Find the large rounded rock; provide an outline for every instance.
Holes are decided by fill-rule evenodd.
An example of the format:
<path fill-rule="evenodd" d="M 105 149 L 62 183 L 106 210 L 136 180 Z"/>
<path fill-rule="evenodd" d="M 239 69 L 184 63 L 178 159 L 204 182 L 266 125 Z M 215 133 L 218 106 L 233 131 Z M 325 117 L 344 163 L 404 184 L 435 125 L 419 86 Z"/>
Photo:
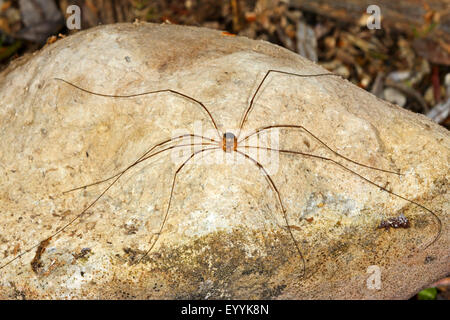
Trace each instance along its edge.
<path fill-rule="evenodd" d="M 119 24 L 89 29 L 54 43 L 28 59 L 19 59 L 3 72 L 0 82 L 0 265 L 0 298 L 9 298 L 307 298 L 406 298 L 449 271 L 448 205 L 449 133 L 427 119 L 389 104 L 336 76 L 300 77 L 273 72 L 265 80 L 246 119 L 240 138 L 262 126 L 301 125 L 346 159 L 339 156 L 302 129 L 265 130 L 260 136 L 238 144 L 238 149 L 259 160 L 269 176 L 251 160 L 233 150 L 225 154 L 219 145 L 198 145 L 193 148 L 177 147 L 150 157 L 128 169 L 96 203 L 83 212 L 110 185 L 113 179 L 76 191 L 62 192 L 116 175 L 135 162 L 152 145 L 185 133 L 196 133 L 219 141 L 211 116 L 220 132 L 238 133 L 242 116 L 269 68 L 306 75 L 324 73 L 324 69 L 278 46 L 210 30 L 169 25 Z M 102 94 L 125 95 L 170 89 L 183 94 L 164 92 L 125 98 L 97 96 L 54 78 L 60 78 L 85 89 Z M 175 172 L 191 154 L 204 148 L 217 148 L 196 154 L 177 174 L 170 209 L 163 225 Z M 299 151 L 305 154 L 287 154 L 242 148 L 243 144 Z M 403 214 L 409 222 L 389 227 L 389 223 Z M 401 174 L 387 173 L 359 165 L 350 160 Z M 438 240 L 439 223 L 436 214 L 442 222 L 442 233 Z M 179 139 L 178 144 L 189 144 L 188 140 Z M 148 155 L 162 151 L 164 144 Z M 378 188 L 372 182 L 400 196 Z M 198 102 L 204 103 L 211 117 Z M 280 199 L 287 212 L 283 215 Z"/>

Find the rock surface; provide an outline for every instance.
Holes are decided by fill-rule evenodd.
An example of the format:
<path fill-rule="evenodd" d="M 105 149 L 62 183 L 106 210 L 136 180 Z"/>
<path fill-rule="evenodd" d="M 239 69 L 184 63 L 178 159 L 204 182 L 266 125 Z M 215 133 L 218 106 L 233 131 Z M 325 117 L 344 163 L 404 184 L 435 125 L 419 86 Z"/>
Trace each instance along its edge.
<path fill-rule="evenodd" d="M 191 153 L 185 148 L 162 153 L 131 168 L 86 213 L 48 241 L 43 241 L 77 216 L 108 186 L 108 182 L 64 194 L 67 190 L 110 177 L 136 161 L 150 146 L 179 134 L 191 132 L 218 139 L 208 115 L 192 100 L 166 92 L 130 98 L 109 98 L 86 93 L 54 78 L 61 78 L 89 90 L 105 94 L 126 95 L 152 90 L 174 89 L 205 103 L 221 132 L 238 132 L 240 118 L 267 70 L 274 69 L 303 74 L 319 74 L 327 71 L 287 50 L 265 42 L 230 36 L 218 31 L 169 25 L 139 24 L 116 24 L 90 29 L 53 43 L 31 57 L 16 60 L 0 77 L 0 266 L 0 298 L 165 298 L 223 299 L 232 298 L 265 299 L 363 298 L 407 298 L 449 272 L 448 191 L 450 145 L 449 132 L 425 118 L 382 101 L 337 76 L 304 78 L 272 73 L 261 88 L 241 135 L 263 126 L 282 124 L 302 125 L 338 152 L 365 165 L 401 172 L 401 176 L 359 166 L 335 155 L 303 130 L 272 130 L 270 135 L 261 135 L 259 145 L 300 151 L 333 159 L 372 181 L 435 212 L 442 222 L 441 238 L 425 249 L 438 233 L 437 218 L 422 208 L 383 191 L 330 161 L 298 155 L 267 153 L 259 158 L 270 173 L 286 209 L 288 230 L 274 190 L 255 164 L 234 152 L 224 155 L 222 149 L 204 152 L 179 171 L 167 221 L 152 251 L 136 264 L 154 241 L 164 217 L 175 171 Z M 403 213 L 410 223 L 410 228 L 378 229 L 379 224 Z M 290 234 L 290 230 L 305 259 L 306 274 Z M 30 251 L 10 263 L 11 259 L 33 247 Z M 375 279 L 381 271 L 381 288 Z"/>

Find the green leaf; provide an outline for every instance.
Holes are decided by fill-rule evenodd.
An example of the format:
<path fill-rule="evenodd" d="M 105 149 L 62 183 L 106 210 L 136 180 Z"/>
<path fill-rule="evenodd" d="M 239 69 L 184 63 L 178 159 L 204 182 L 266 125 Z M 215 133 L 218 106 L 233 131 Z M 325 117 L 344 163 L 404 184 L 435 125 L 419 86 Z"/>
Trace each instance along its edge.
<path fill-rule="evenodd" d="M 437 289 L 433 287 L 434 288 L 428 288 L 423 290 L 418 293 L 418 299 L 421 300 L 435 300 L 436 298 L 437 293 Z"/>
<path fill-rule="evenodd" d="M 11 45 L 6 47 L 0 47 L 0 61 L 1 61 L 9 57 L 18 51 L 22 45 L 22 41 L 18 40 Z"/>

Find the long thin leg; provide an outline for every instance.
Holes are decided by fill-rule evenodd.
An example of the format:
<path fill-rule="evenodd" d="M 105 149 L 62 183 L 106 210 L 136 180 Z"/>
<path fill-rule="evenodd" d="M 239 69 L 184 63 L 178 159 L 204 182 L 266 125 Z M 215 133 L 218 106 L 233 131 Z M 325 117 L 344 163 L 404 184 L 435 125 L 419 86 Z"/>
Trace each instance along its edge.
<path fill-rule="evenodd" d="M 195 137 L 203 139 L 214 143 L 219 144 L 219 141 L 201 135 L 191 134 L 183 134 L 170 139 L 165 140 L 159 143 L 158 143 L 151 148 L 145 153 L 136 161 L 138 161 L 143 158 L 152 151 L 156 148 L 161 146 L 167 143 L 171 142 L 184 138 L 188 137 L 192 137 L 195 138 Z"/>
<path fill-rule="evenodd" d="M 334 154 L 354 164 L 371 169 L 384 172 L 398 175 L 402 175 L 401 173 L 388 170 L 374 167 L 357 162 L 353 160 L 342 155 L 330 147 L 310 131 L 304 127 L 299 125 L 291 125 L 288 124 L 284 125 L 274 125 L 262 127 L 257 129 L 243 138 L 238 142 L 238 146 L 242 142 L 259 133 L 268 130 L 276 128 L 283 128 L 300 129 L 305 131 L 316 140 L 326 148 Z"/>
<path fill-rule="evenodd" d="M 414 201 L 409 199 L 389 190 L 382 186 L 375 183 L 356 172 L 350 169 L 338 162 L 330 158 L 320 156 L 301 152 L 297 151 L 277 149 L 271 148 L 250 146 L 246 146 L 246 148 L 260 149 L 288 154 L 299 155 L 330 162 L 350 172 L 366 182 L 394 196 L 406 201 L 419 207 L 430 213 L 434 217 L 437 222 L 438 228 L 438 232 L 431 242 L 430 242 L 423 247 L 423 251 L 438 240 L 441 234 L 442 228 L 442 223 L 440 219 L 437 214 L 432 211 L 424 206 Z"/>
<path fill-rule="evenodd" d="M 283 216 L 284 219 L 291 238 L 293 242 L 302 261 L 303 267 L 303 273 L 302 277 L 306 276 L 306 265 L 305 260 L 296 240 L 295 239 L 292 232 L 287 216 L 286 211 L 282 202 L 281 198 L 280 193 L 276 187 L 276 186 L 271 177 L 262 165 L 256 160 L 247 154 L 238 150 L 236 150 L 236 152 L 242 155 L 246 158 L 253 162 L 261 171 L 263 171 L 264 175 L 273 191 L 276 193 L 277 197 Z"/>
<path fill-rule="evenodd" d="M 162 222 L 159 230 L 156 234 L 156 239 L 155 239 L 150 247 L 145 253 L 136 263 L 137 264 L 141 262 L 151 251 L 155 245 L 158 240 L 161 233 L 167 220 L 170 208 L 177 176 L 178 174 L 187 163 L 198 154 L 208 151 L 221 149 L 219 148 L 221 147 L 216 147 L 212 148 L 206 148 L 195 152 L 190 155 L 190 157 L 181 164 L 176 171 L 173 178 L 170 194 L 167 208 Z"/>
<path fill-rule="evenodd" d="M 112 176 L 102 180 L 78 187 L 65 191 L 62 193 L 64 194 L 96 185 L 106 182 L 114 178 L 123 172 L 127 170 L 132 166 L 136 165 L 138 163 L 145 157 L 155 149 L 168 143 L 171 142 L 187 137 L 196 137 L 208 140 L 217 144 L 219 144 L 219 142 L 213 139 L 206 137 L 198 135 L 192 134 L 185 134 L 169 139 L 165 140 L 155 145 L 148 150 L 134 162 L 129 166 L 123 170 Z M 193 145 L 207 145 L 202 143 L 203 144 L 190 144 Z M 186 145 L 181 145 L 184 146 Z"/>
<path fill-rule="evenodd" d="M 300 77 L 307 77 L 332 76 L 339 76 L 339 75 L 331 73 L 314 74 L 310 75 L 305 75 L 294 73 L 270 69 L 272 70 L 268 70 L 262 80 L 259 84 L 252 97 L 250 102 L 241 119 L 238 133 L 237 138 L 239 140 L 240 135 L 247 118 L 253 107 L 255 98 L 260 89 L 267 78 L 271 73 L 276 73 L 290 75 Z"/>
<path fill-rule="evenodd" d="M 0 266 L 0 270 L 5 267 L 25 254 L 37 247 L 42 243 L 48 241 L 55 236 L 63 232 L 67 228 L 82 217 L 90 208 L 94 206 L 107 191 L 120 179 L 120 177 L 130 169 L 140 163 L 156 155 L 161 153 L 175 148 L 182 147 L 191 146 L 191 144 L 172 146 L 145 157 L 136 162 L 131 165 L 126 169 L 118 174 L 116 178 L 103 190 L 99 196 L 98 196 L 85 208 L 76 216 L 71 220 L 48 237 L 37 244 L 29 248 L 4 264 Z"/>
<path fill-rule="evenodd" d="M 72 83 L 66 80 L 59 78 L 53 78 L 56 80 L 61 81 L 84 92 L 99 96 L 105 97 L 118 98 L 129 98 L 141 96 L 145 95 L 161 93 L 165 93 L 165 92 L 174 94 L 185 98 L 195 103 L 201 107 L 205 111 L 209 117 L 218 135 L 219 139 L 221 139 L 222 135 L 211 113 L 203 103 L 196 99 L 180 92 L 170 89 L 157 90 L 134 94 L 128 95 L 117 95 L 97 93 L 83 88 Z"/>

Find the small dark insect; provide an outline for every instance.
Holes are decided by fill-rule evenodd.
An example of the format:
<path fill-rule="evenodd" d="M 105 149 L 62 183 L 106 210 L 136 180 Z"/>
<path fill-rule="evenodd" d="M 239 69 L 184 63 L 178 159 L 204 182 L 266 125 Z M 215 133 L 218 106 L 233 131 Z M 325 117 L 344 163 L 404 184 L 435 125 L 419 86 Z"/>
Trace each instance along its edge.
<path fill-rule="evenodd" d="M 318 161 L 322 161 L 338 167 L 354 175 L 366 183 L 400 199 L 404 200 L 428 212 L 435 218 L 438 228 L 437 235 L 424 247 L 426 248 L 436 241 L 440 237 L 442 225 L 439 217 L 431 210 L 416 202 L 394 192 L 372 181 L 351 169 L 344 164 L 331 158 L 296 150 L 292 150 L 243 145 L 241 144 L 253 136 L 257 136 L 261 133 L 275 129 L 296 130 L 304 132 L 334 155 L 338 157 L 343 161 L 369 169 L 400 176 L 401 173 L 370 166 L 348 158 L 334 150 L 305 127 L 300 125 L 290 124 L 282 124 L 263 126 L 241 138 L 242 131 L 250 113 L 253 109 L 256 97 L 269 75 L 274 74 L 298 77 L 309 77 L 336 76 L 336 74 L 326 73 L 305 75 L 277 70 L 268 70 L 258 85 L 252 97 L 241 118 L 237 134 L 230 132 L 221 132 L 208 108 L 200 101 L 188 95 L 172 89 L 163 89 L 128 95 L 114 95 L 98 93 L 90 91 L 60 78 L 55 79 L 86 93 L 109 98 L 130 98 L 153 94 L 170 94 L 189 101 L 205 112 L 217 134 L 217 139 L 194 134 L 186 134 L 162 141 L 152 146 L 142 156 L 123 170 L 108 178 L 66 191 L 69 192 L 104 183 L 112 180 L 106 188 L 86 207 L 75 217 L 56 231 L 46 239 L 16 256 L 9 261 L 0 266 L 0 270 L 28 252 L 39 246 L 34 262 L 38 266 L 43 249 L 47 246 L 51 238 L 63 232 L 97 203 L 110 188 L 130 169 L 150 158 L 173 149 L 196 146 L 201 145 L 201 149 L 193 152 L 175 171 L 172 182 L 168 202 L 161 225 L 154 240 L 147 251 L 141 253 L 141 257 L 135 259 L 137 264 L 148 255 L 155 245 L 161 233 L 168 218 L 178 174 L 189 161 L 201 154 L 215 150 L 221 150 L 225 153 L 236 153 L 255 165 L 264 175 L 270 188 L 274 193 L 285 224 L 283 229 L 287 229 L 289 235 L 295 247 L 303 267 L 303 277 L 306 273 L 306 267 L 305 260 L 291 229 L 299 228 L 289 223 L 282 197 L 274 181 L 262 164 L 245 152 L 248 149 L 255 149 L 276 152 L 282 155 L 299 156 Z M 203 143 L 194 143 L 175 145 L 169 145 L 188 137 L 202 139 Z M 400 220 L 396 222 L 388 222 L 390 227 L 407 225 Z"/>
<path fill-rule="evenodd" d="M 386 220 L 382 220 L 377 228 L 378 229 L 385 228 L 387 231 L 391 228 L 406 228 L 404 229 L 410 228 L 410 223 L 406 216 L 402 213 L 397 217 L 390 218 Z"/>

